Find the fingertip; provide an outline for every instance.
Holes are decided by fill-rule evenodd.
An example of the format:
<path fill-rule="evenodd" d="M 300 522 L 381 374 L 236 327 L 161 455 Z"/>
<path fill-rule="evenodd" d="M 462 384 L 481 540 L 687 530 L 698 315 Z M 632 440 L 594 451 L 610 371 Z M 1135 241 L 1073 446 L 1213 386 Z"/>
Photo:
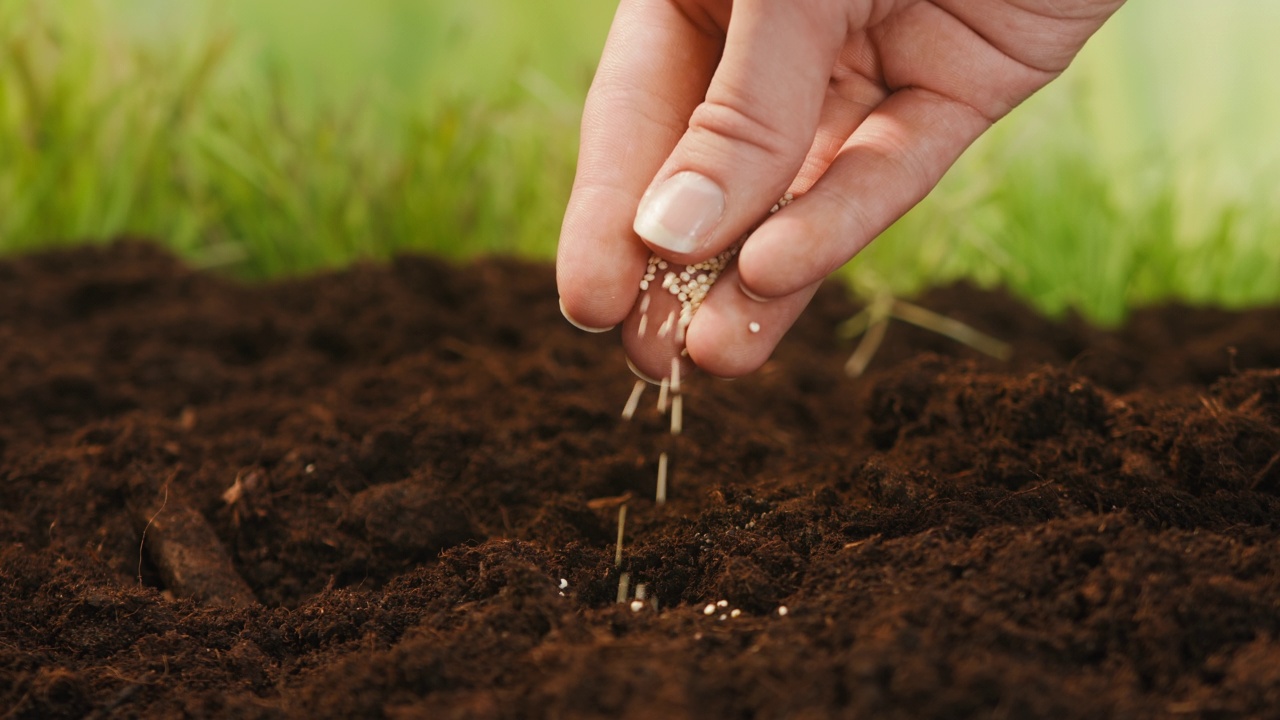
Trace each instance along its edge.
<path fill-rule="evenodd" d="M 817 283 L 786 296 L 762 302 L 752 299 L 742 292 L 742 287 L 734 276 L 733 282 L 715 286 L 689 328 L 686 339 L 689 356 L 705 373 L 724 378 L 737 378 L 753 373 L 767 362 L 779 342 L 809 302 L 817 288 Z"/>
<path fill-rule="evenodd" d="M 739 283 L 739 289 L 744 296 L 753 301 L 759 303 L 768 303 L 772 298 L 765 297 L 751 290 L 742 279 L 740 275 L 738 283 Z"/>
<path fill-rule="evenodd" d="M 639 368 L 630 357 L 626 357 L 625 359 L 628 367 L 636 377 L 651 385 L 659 385 L 660 381 L 656 380 L 655 378 L 639 369 Z"/>
<path fill-rule="evenodd" d="M 614 327 L 624 319 L 636 301 L 640 281 L 648 251 L 623 225 L 620 232 L 617 224 L 608 222 L 609 209 L 615 206 L 602 203 L 598 212 L 593 216 L 580 206 L 582 199 L 580 195 L 570 206 L 561 235 L 556 262 L 556 275 L 561 311 L 573 326 L 591 332 L 599 332 Z"/>
<path fill-rule="evenodd" d="M 632 373 L 651 383 L 671 375 L 673 361 L 680 364 L 682 372 L 687 373 L 694 369 L 694 362 L 683 354 L 685 334 L 678 326 L 678 303 L 666 292 L 651 293 L 644 297 L 622 324 L 622 342 Z"/>
<path fill-rule="evenodd" d="M 578 329 L 590 333 L 597 334 L 607 332 L 615 327 L 616 323 L 607 325 L 597 326 L 593 326 L 576 319 L 573 313 L 569 311 L 562 296 L 559 300 L 559 307 L 564 318 L 572 325 Z"/>
<path fill-rule="evenodd" d="M 721 379 L 736 379 L 750 374 L 757 370 L 769 359 L 775 345 L 767 339 L 748 337 L 749 331 L 729 323 L 704 321 L 695 329 L 691 327 L 687 343 L 690 358 L 702 370 L 708 374 Z"/>
<path fill-rule="evenodd" d="M 808 216 L 812 202 L 794 208 L 788 207 L 788 213 L 772 216 L 756 230 L 740 250 L 738 260 L 740 291 L 748 298 L 759 303 L 767 303 L 786 297 L 822 280 L 834 269 L 826 265 L 827 253 L 815 252 L 815 248 L 825 248 L 834 237 L 839 237 L 848 224 L 839 217 L 827 217 L 825 225 L 814 223 Z"/>

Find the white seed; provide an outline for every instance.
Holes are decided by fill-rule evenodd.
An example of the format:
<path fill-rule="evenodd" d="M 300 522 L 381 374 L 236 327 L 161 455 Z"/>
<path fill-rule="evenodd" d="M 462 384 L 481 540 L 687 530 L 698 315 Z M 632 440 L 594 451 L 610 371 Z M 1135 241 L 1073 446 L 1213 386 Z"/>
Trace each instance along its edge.
<path fill-rule="evenodd" d="M 632 612 L 638 612 L 644 608 L 645 604 L 642 600 L 637 599 L 630 602 L 630 608 Z"/>
<path fill-rule="evenodd" d="M 647 291 L 649 288 L 649 280 L 642 280 L 640 283 L 640 289 L 643 291 Z"/>
<path fill-rule="evenodd" d="M 742 610 L 734 608 L 730 613 L 730 617 L 736 618 L 740 616 L 741 615 L 741 611 Z"/>
<path fill-rule="evenodd" d="M 626 420 L 631 420 L 637 408 L 643 393 L 647 384 L 644 380 L 637 380 L 634 386 L 631 394 L 622 411 L 622 417 Z"/>
<path fill-rule="evenodd" d="M 629 593 L 630 575 L 627 571 L 620 574 L 617 596 L 617 603 L 621 604 L 625 602 Z"/>
<path fill-rule="evenodd" d="M 759 332 L 761 328 L 760 323 L 753 321 L 748 324 L 748 331 L 754 334 Z"/>
<path fill-rule="evenodd" d="M 727 615 L 725 614 L 721 614 L 718 619 L 721 621 L 723 621 L 727 619 Z"/>
<path fill-rule="evenodd" d="M 647 314 L 650 304 L 652 298 L 649 294 L 642 297 L 639 308 L 642 314 Z"/>
<path fill-rule="evenodd" d="M 660 383 L 657 404 L 657 411 L 660 413 L 666 413 L 668 398 L 670 383 L 670 378 L 663 378 Z"/>
<path fill-rule="evenodd" d="M 783 606 L 779 606 L 777 610 L 778 615 L 784 617 L 788 614 L 788 609 L 785 605 Z"/>
<path fill-rule="evenodd" d="M 624 532 L 627 506 L 624 502 L 619 508 L 615 560 L 615 567 L 619 567 L 622 563 Z M 623 577 L 628 577 L 624 572 Z"/>
<path fill-rule="evenodd" d="M 638 600 L 645 600 L 647 597 L 647 583 L 638 583 L 636 587 L 635 594 L 635 598 Z"/>
<path fill-rule="evenodd" d="M 723 608 L 728 607 L 729 603 L 727 600 L 722 599 L 722 600 L 717 601 L 716 605 L 721 608 Z"/>
<path fill-rule="evenodd" d="M 673 394 L 681 394 L 681 383 L 680 368 L 681 364 L 679 358 L 672 358 L 671 364 L 670 387 Z"/>
<path fill-rule="evenodd" d="M 560 578 L 558 588 L 562 590 L 567 588 L 569 584 L 566 578 Z"/>
<path fill-rule="evenodd" d="M 709 604 L 705 606 L 703 611 L 705 615 L 709 616 L 714 614 L 716 611 L 716 604 Z"/>
<path fill-rule="evenodd" d="M 669 458 L 667 452 L 662 452 L 659 457 L 656 494 L 656 504 L 661 505 L 665 503 L 667 496 L 667 486 Z"/>
<path fill-rule="evenodd" d="M 679 394 L 673 396 L 671 403 L 671 417 L 670 434 L 674 435 L 678 435 L 682 434 L 683 422 L 682 416 L 683 396 Z"/>
<path fill-rule="evenodd" d="M 648 318 L 648 314 L 642 314 L 639 323 L 637 333 L 637 337 L 643 337 L 647 329 Z"/>
<path fill-rule="evenodd" d="M 676 319 L 676 313 L 673 309 L 667 317 L 663 324 L 660 326 L 657 334 L 659 338 L 665 338 L 671 331 Z"/>

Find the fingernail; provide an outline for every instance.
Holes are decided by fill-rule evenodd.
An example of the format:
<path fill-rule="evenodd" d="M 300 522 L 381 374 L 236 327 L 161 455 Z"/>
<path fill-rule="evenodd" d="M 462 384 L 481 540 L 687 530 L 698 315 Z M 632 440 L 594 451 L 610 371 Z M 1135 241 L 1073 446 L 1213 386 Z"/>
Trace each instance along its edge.
<path fill-rule="evenodd" d="M 724 192 L 714 181 L 694 171 L 683 171 L 672 176 L 642 197 L 633 226 L 635 232 L 651 244 L 674 253 L 688 253 L 694 251 L 723 215 L 725 204 Z"/>
<path fill-rule="evenodd" d="M 760 303 L 765 303 L 770 302 L 770 299 L 758 295 L 749 289 L 739 280 L 738 285 L 739 289 L 745 296 L 754 301 Z"/>
<path fill-rule="evenodd" d="M 568 312 L 562 298 L 559 301 L 559 306 L 562 314 L 569 323 L 575 327 L 586 332 L 599 334 L 611 330 L 614 326 L 600 328 L 588 326 L 581 323 L 574 319 Z"/>

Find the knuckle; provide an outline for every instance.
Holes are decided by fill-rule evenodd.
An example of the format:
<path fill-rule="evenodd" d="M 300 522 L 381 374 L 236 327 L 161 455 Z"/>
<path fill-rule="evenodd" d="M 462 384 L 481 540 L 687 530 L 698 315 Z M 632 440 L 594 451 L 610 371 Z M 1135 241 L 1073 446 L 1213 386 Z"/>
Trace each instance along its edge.
<path fill-rule="evenodd" d="M 733 100 L 716 100 L 708 99 L 695 110 L 689 121 L 689 128 L 696 132 L 707 133 L 725 140 L 740 149 L 769 158 L 786 158 L 801 157 L 808 148 L 808 142 L 799 137 L 784 123 L 776 119 L 763 117 L 757 109 L 759 104 Z"/>

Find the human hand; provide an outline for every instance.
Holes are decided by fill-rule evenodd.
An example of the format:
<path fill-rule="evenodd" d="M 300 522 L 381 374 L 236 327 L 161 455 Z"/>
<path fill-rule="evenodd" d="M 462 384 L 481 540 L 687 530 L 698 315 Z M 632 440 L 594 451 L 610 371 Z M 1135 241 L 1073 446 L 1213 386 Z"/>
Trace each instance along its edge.
<path fill-rule="evenodd" d="M 584 109 L 578 168 L 558 248 L 557 278 L 563 311 L 579 328 L 607 328 L 623 322 L 623 345 L 636 370 L 663 378 L 684 347 L 695 364 L 715 376 L 739 377 L 761 366 L 824 280 L 926 195 L 973 140 L 1028 96 L 1062 73 L 1081 47 L 1124 0 L 736 0 L 622 0 Z M 676 266 L 703 261 L 735 245 L 750 231 L 737 256 L 712 288 L 681 339 L 655 330 L 680 303 L 655 282 L 640 296 L 640 282 L 652 251 Z M 766 219 L 771 206 L 789 190 L 797 200 Z"/>

